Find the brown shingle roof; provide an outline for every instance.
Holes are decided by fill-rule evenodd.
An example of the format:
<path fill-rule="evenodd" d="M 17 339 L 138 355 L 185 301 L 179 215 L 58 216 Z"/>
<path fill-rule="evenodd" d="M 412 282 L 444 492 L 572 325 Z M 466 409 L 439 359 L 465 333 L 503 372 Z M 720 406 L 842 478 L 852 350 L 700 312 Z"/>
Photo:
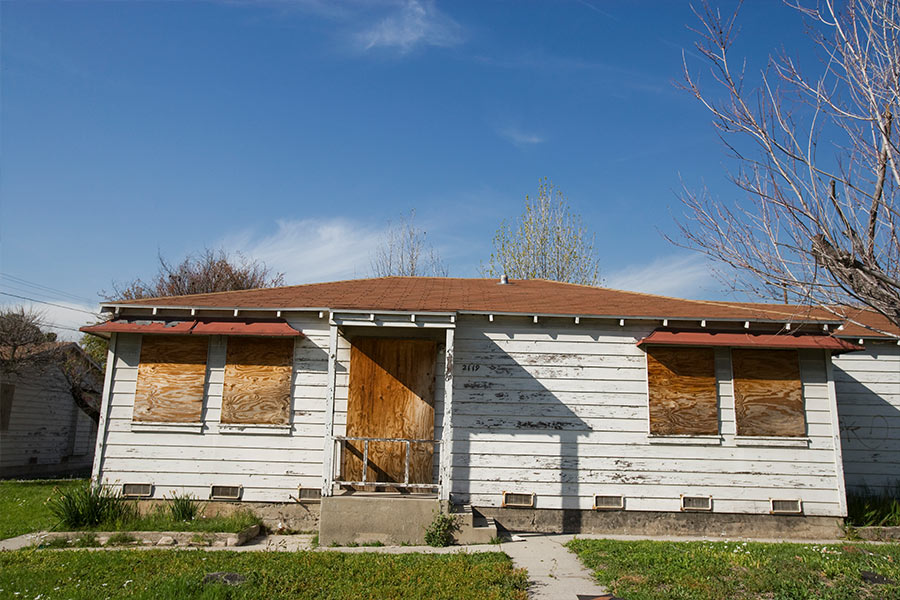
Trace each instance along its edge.
<path fill-rule="evenodd" d="M 384 277 L 270 288 L 123 301 L 109 304 L 148 306 L 289 309 L 307 308 L 349 310 L 447 312 L 483 312 L 528 314 L 703 319 L 739 319 L 781 321 L 811 320 L 839 321 L 830 315 L 811 315 L 808 308 L 789 305 L 742 304 L 681 299 L 649 294 L 541 280 L 512 280 L 505 286 L 492 279 L 440 278 L 430 277 Z"/>

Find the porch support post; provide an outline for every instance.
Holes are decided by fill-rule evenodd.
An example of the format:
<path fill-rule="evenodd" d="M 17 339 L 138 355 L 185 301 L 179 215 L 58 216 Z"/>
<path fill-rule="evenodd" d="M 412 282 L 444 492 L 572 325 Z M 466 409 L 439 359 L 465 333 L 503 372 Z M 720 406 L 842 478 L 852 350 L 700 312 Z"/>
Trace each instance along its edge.
<path fill-rule="evenodd" d="M 323 466 L 323 479 L 322 496 L 331 496 L 333 487 L 335 446 L 334 439 L 334 414 L 336 379 L 338 330 L 337 323 L 331 322 L 329 332 L 329 342 L 327 376 L 327 386 L 325 410 Z"/>
<path fill-rule="evenodd" d="M 447 328 L 446 333 L 444 371 L 444 405 L 442 425 L 442 435 L 440 449 L 439 479 L 440 491 L 440 500 L 449 502 L 452 486 L 451 475 L 452 467 L 452 409 L 453 387 L 453 364 L 455 332 L 454 328 Z"/>
<path fill-rule="evenodd" d="M 834 452 L 836 481 L 839 504 L 840 516 L 846 517 L 848 509 L 847 504 L 845 478 L 844 474 L 838 410 L 834 377 L 833 360 L 831 353 L 826 351 L 824 354 L 829 404 L 832 422 L 832 436 Z"/>
<path fill-rule="evenodd" d="M 108 343 L 107 358 L 105 374 L 100 406 L 100 413 L 98 422 L 93 465 L 91 475 L 91 485 L 98 486 L 101 482 L 103 457 L 108 433 L 109 416 L 112 394 L 113 374 L 117 357 L 117 345 L 118 337 L 116 333 L 112 333 Z"/>

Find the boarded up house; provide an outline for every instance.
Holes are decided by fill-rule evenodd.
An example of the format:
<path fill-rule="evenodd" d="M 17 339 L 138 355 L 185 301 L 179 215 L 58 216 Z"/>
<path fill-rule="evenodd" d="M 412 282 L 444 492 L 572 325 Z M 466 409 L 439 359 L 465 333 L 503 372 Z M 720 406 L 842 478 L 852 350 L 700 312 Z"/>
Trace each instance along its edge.
<path fill-rule="evenodd" d="M 99 409 L 103 373 L 75 343 L 51 343 L 18 348 L 22 368 L 18 373 L 2 373 L 0 384 L 0 477 L 26 478 L 86 474 L 91 468 L 97 433 L 96 419 Z M 10 355 L 10 347 L 0 347 L 0 360 L 7 361 Z"/>
<path fill-rule="evenodd" d="M 900 442 L 889 432 L 900 424 L 900 354 L 894 329 L 879 335 L 813 311 L 791 306 L 692 301 L 545 281 L 394 277 L 113 303 L 104 306 L 112 320 L 86 330 L 111 339 L 94 473 L 97 480 L 152 499 L 176 493 L 249 502 L 296 503 L 322 497 L 322 518 L 347 519 L 333 507 L 352 490 L 358 504 L 401 492 L 403 501 L 426 497 L 465 506 L 512 529 L 651 532 L 653 522 L 679 532 L 707 523 L 707 531 L 730 532 L 750 518 L 761 536 L 780 531 L 832 534 L 846 511 L 845 484 L 881 485 L 898 474 Z M 304 510 L 317 515 L 319 505 L 303 504 Z"/>

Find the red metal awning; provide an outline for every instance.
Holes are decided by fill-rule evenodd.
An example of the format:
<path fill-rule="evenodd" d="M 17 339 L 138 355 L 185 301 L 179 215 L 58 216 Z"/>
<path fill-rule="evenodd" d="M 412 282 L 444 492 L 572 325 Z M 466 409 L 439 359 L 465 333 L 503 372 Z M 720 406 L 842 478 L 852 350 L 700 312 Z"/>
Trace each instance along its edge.
<path fill-rule="evenodd" d="M 710 332 L 688 331 L 656 330 L 646 337 L 637 342 L 637 346 L 650 345 L 698 346 L 735 347 L 748 347 L 782 349 L 788 348 L 797 349 L 818 349 L 836 352 L 846 352 L 860 350 L 864 348 L 841 339 L 824 335 L 759 334 L 736 332 Z"/>
<path fill-rule="evenodd" d="M 128 319 L 116 319 L 99 324 L 81 327 L 79 331 L 95 334 L 127 333 L 201 335 L 281 336 L 279 337 L 302 336 L 302 332 L 293 328 L 283 320 L 225 319 L 151 319 L 132 318 Z"/>
<path fill-rule="evenodd" d="M 138 319 L 117 319 L 94 325 L 80 327 L 81 332 L 98 334 L 111 333 L 142 333 L 165 334 L 189 334 L 197 320 L 167 319 Z"/>
<path fill-rule="evenodd" d="M 256 336 L 303 336 L 301 332 L 293 328 L 286 322 L 282 320 L 225 320 L 199 319 L 190 333 L 201 335 L 233 335 Z"/>

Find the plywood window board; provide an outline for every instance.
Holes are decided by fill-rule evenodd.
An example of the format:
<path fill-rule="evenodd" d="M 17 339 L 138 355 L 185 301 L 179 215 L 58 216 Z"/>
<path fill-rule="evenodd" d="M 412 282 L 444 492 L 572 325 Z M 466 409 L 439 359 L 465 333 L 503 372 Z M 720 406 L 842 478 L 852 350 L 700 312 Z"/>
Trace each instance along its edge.
<path fill-rule="evenodd" d="M 651 346 L 647 350 L 649 398 L 650 435 L 716 435 L 719 431 L 714 349 L 710 348 L 700 348 Z"/>
<path fill-rule="evenodd" d="M 199 423 L 201 419 L 204 391 L 208 345 L 208 338 L 174 335 L 144 335 L 142 340 L 133 416 L 133 421 L 142 422 Z"/>
<path fill-rule="evenodd" d="M 806 435 L 806 427 L 799 357 L 797 350 L 733 349 L 732 354 L 737 432 L 739 436 L 799 437 Z"/>
<path fill-rule="evenodd" d="M 282 338 L 230 337 L 227 342 L 221 422 L 229 424 L 253 424 L 290 425 L 291 386 L 294 338 Z"/>

